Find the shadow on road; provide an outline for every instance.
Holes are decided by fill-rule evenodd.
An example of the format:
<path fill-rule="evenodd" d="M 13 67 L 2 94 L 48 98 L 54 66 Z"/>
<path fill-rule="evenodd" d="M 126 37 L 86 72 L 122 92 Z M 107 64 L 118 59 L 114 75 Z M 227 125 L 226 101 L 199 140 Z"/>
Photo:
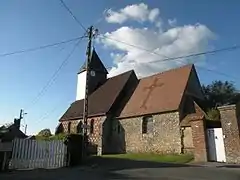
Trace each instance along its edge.
<path fill-rule="evenodd" d="M 236 165 L 238 164 L 234 165 L 225 165 L 217 166 L 217 168 L 240 168 L 240 165 Z"/>
<path fill-rule="evenodd" d="M 148 161 L 140 160 L 132 160 L 128 159 L 112 158 L 93 157 L 88 161 L 88 165 L 92 166 L 94 168 L 98 168 L 105 169 L 109 171 L 125 170 L 130 169 L 152 168 L 165 168 L 172 167 L 170 168 L 177 167 L 198 167 L 194 165 L 183 164 L 171 163 L 165 163 Z"/>
<path fill-rule="evenodd" d="M 0 174 L 0 180 L 74 180 L 78 179 L 89 180 L 131 179 L 163 179 L 174 180 L 178 179 L 191 180 L 197 179 L 212 180 L 226 180 L 224 179 L 239 180 L 240 178 L 240 174 L 234 171 L 226 171 L 219 168 L 208 168 L 200 166 L 194 165 L 182 164 L 168 163 L 164 163 L 144 161 L 139 161 L 126 159 L 94 157 L 89 159 L 84 166 L 70 167 L 58 169 L 47 170 L 41 169 L 18 171 L 16 171 Z"/>
<path fill-rule="evenodd" d="M 113 158 L 92 157 L 88 161 L 84 166 L 75 167 L 71 167 L 59 169 L 55 169 L 49 170 L 40 169 L 24 171 L 15 171 L 7 173 L 0 174 L 0 179 L 15 180 L 56 180 L 63 179 L 74 180 L 79 178 L 84 179 L 92 180 L 99 179 L 97 180 L 106 179 L 137 179 L 128 175 L 119 173 L 119 171 L 124 170 L 134 169 L 155 168 L 165 168 L 172 167 L 170 168 L 183 167 L 190 167 L 190 165 L 178 164 L 162 163 L 146 161 L 138 161 L 125 159 Z"/>

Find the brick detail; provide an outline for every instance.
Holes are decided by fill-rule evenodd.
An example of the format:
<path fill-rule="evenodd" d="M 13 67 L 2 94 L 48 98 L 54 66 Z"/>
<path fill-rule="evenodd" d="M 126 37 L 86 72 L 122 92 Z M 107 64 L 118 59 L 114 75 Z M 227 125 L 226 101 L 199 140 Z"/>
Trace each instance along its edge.
<path fill-rule="evenodd" d="M 226 162 L 229 163 L 240 163 L 240 140 L 239 133 L 240 135 L 239 128 L 239 119 L 236 117 L 239 117 L 239 112 L 238 110 L 239 106 L 233 105 L 228 105 L 230 106 L 226 106 L 220 107 L 218 108 L 220 112 L 222 128 L 223 133 L 224 137 L 224 142 L 226 157 Z"/>
<path fill-rule="evenodd" d="M 207 160 L 207 144 L 206 134 L 205 119 L 203 118 L 197 118 L 199 119 L 195 119 L 190 122 L 192 130 L 192 134 L 194 149 L 194 157 L 195 161 L 200 162 L 206 162 Z"/>

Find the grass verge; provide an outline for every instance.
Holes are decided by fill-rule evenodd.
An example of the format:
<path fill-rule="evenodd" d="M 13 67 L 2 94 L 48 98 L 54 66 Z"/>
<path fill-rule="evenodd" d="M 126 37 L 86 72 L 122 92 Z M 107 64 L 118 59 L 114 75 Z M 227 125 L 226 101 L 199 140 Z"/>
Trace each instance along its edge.
<path fill-rule="evenodd" d="M 193 159 L 193 155 L 186 154 L 176 155 L 163 155 L 155 154 L 143 153 L 139 153 L 137 154 L 120 154 L 108 155 L 104 155 L 101 157 L 108 158 L 114 158 L 127 159 L 131 160 L 146 161 L 156 162 L 173 163 L 188 163 L 192 161 Z"/>

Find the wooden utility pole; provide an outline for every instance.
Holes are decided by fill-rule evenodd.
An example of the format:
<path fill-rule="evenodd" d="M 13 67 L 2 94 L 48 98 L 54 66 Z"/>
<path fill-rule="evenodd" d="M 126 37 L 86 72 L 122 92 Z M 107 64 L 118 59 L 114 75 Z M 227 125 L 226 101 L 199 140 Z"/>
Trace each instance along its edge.
<path fill-rule="evenodd" d="M 86 53 L 87 58 L 86 59 L 86 78 L 85 94 L 84 103 L 83 120 L 84 121 L 83 126 L 83 133 L 84 131 L 83 140 L 83 150 L 82 148 L 83 153 L 87 151 L 87 144 L 88 138 L 87 140 L 88 125 L 87 121 L 88 117 L 88 97 L 89 93 L 88 90 L 89 80 L 90 68 L 92 67 L 89 67 L 91 61 L 92 45 L 92 40 L 94 36 L 94 30 L 93 26 L 90 26 L 90 28 L 88 28 L 87 37 L 88 35 L 88 43 Z M 84 157 L 84 154 L 83 155 Z"/>
<path fill-rule="evenodd" d="M 24 115 L 28 114 L 23 112 L 25 111 L 22 109 L 20 110 L 20 114 L 18 119 L 14 119 L 14 123 L 17 123 L 20 129 L 21 123 L 21 121 L 24 117 Z M 26 135 L 27 127 L 26 123 L 25 122 L 24 131 Z"/>
<path fill-rule="evenodd" d="M 24 116 L 23 111 L 23 109 L 20 110 L 19 120 L 21 121 L 23 118 L 23 114 Z"/>
<path fill-rule="evenodd" d="M 87 126 L 88 110 L 88 92 L 89 76 L 89 66 L 91 59 L 91 50 L 93 34 L 93 26 L 91 26 L 88 30 L 88 43 L 86 53 L 87 58 L 86 59 L 86 65 L 85 63 L 86 67 L 85 66 L 86 70 L 86 83 L 85 90 L 84 107 L 83 115 L 84 125 L 84 137 L 86 137 L 87 133 Z"/>

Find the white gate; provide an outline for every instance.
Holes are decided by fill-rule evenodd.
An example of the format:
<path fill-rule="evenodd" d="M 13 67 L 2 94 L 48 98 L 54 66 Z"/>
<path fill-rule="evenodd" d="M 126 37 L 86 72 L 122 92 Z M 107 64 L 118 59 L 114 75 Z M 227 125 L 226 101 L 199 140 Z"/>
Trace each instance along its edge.
<path fill-rule="evenodd" d="M 209 156 L 209 160 L 211 161 L 222 162 L 226 162 L 225 150 L 223 137 L 222 128 L 211 128 L 213 129 L 208 129 L 208 138 Z"/>
<path fill-rule="evenodd" d="M 10 170 L 11 169 L 25 169 L 46 168 L 44 169 L 58 168 L 63 167 L 67 165 L 66 160 L 67 152 L 67 148 L 63 142 L 62 140 L 40 141 L 25 139 L 16 139 L 13 141 L 12 158 L 9 165 Z"/>

